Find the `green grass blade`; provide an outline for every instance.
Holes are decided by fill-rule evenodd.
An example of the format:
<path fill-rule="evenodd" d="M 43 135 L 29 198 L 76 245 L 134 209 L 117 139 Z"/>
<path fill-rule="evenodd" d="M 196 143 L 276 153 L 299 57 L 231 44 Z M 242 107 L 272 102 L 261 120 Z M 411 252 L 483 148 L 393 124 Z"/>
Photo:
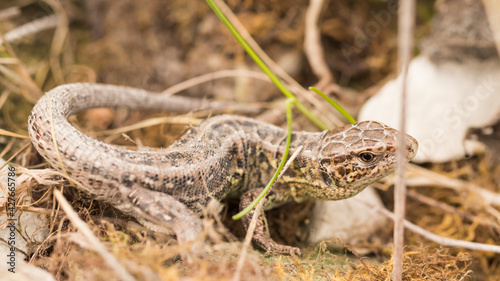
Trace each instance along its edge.
<path fill-rule="evenodd" d="M 292 132 L 291 128 L 292 120 L 292 104 L 319 128 L 326 131 L 328 128 L 325 124 L 302 104 L 296 98 L 285 86 L 281 81 L 267 66 L 248 44 L 214 2 L 213 0 L 205 0 L 226 27 L 249 55 L 270 79 L 287 98 L 286 105 L 286 110 L 288 130 L 286 148 L 282 159 L 273 177 L 264 189 L 263 191 L 252 203 L 239 213 L 231 217 L 235 220 L 239 219 L 245 215 L 257 205 L 260 200 L 262 200 L 274 183 L 285 165 L 288 155 Z M 311 87 L 312 90 L 319 94 L 343 115 L 353 124 L 357 123 L 342 107 L 315 88 Z"/>
<path fill-rule="evenodd" d="M 337 103 L 315 87 L 309 87 L 309 89 L 320 95 L 322 97 L 329 103 L 337 110 L 352 124 L 356 124 L 357 122 L 352 116 L 348 114 L 346 110 L 345 110 Z"/>
<path fill-rule="evenodd" d="M 244 39 L 238 32 L 222 12 L 212 0 L 205 0 L 208 4 L 223 23 L 228 29 L 235 38 L 242 46 L 249 55 L 263 71 L 278 88 L 287 98 L 293 98 L 294 100 L 293 105 L 300 111 L 319 128 L 323 130 L 329 129 L 323 121 L 322 121 L 311 112 L 301 103 L 296 98 L 283 84 L 280 79 L 278 79 L 261 59 L 253 50 Z"/>
<path fill-rule="evenodd" d="M 275 173 L 272 178 L 264 189 L 254 201 L 243 210 L 238 213 L 232 217 L 233 220 L 237 220 L 242 218 L 242 217 L 250 212 L 267 193 L 270 189 L 276 180 L 283 168 L 286 162 L 288 157 L 291 140 L 292 132 L 292 103 L 294 103 L 294 98 L 289 98 L 286 102 L 287 130 L 288 128 L 285 151 L 284 152 L 283 157 Z"/>

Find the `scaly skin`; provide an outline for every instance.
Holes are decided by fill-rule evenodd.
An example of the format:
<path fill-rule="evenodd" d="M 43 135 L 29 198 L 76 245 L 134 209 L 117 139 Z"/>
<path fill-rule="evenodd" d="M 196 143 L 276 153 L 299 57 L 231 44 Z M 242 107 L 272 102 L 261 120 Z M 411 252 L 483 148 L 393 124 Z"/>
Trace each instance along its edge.
<path fill-rule="evenodd" d="M 146 226 L 157 231 L 174 231 L 180 243 L 193 240 L 201 233 L 202 225 L 198 214 L 212 199 L 221 200 L 228 197 L 241 198 L 240 208 L 245 208 L 260 192 L 270 179 L 283 155 L 287 131 L 270 124 L 243 117 L 224 115 L 211 118 L 186 132 L 176 143 L 165 149 L 132 151 L 104 143 L 82 134 L 67 121 L 68 116 L 89 108 L 102 107 L 124 107 L 134 109 L 184 111 L 205 107 L 209 109 L 220 108 L 223 104 L 211 102 L 202 105 L 199 101 L 178 97 L 168 97 L 131 88 L 94 84 L 69 84 L 55 88 L 40 99 L 35 106 L 29 119 L 29 135 L 35 147 L 51 166 L 59 170 L 64 170 L 77 182 L 77 186 L 98 200 L 102 200 L 133 216 Z M 378 122 L 367 121 L 319 133 L 303 132 L 293 132 L 290 155 L 300 146 L 304 147 L 268 196 L 263 210 L 267 210 L 293 200 L 299 201 L 311 197 L 326 200 L 340 200 L 356 195 L 368 185 L 392 172 L 395 167 L 395 152 L 399 132 Z M 262 213 L 258 222 L 253 241 L 267 251 L 277 253 L 300 254 L 300 249 L 275 243 L 269 236 L 265 217 Z M 406 157 L 409 161 L 417 151 L 417 141 L 407 135 Z M 249 223 L 251 213 L 242 219 L 246 227 Z"/>

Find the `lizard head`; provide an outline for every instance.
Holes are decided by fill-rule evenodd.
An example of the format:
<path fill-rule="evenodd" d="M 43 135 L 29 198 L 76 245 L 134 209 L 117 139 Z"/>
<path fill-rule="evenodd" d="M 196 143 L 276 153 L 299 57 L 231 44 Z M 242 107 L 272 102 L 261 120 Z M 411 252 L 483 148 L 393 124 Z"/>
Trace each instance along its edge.
<path fill-rule="evenodd" d="M 353 125 L 348 125 L 325 132 L 321 137 L 318 148 L 319 173 L 318 178 L 322 182 L 313 196 L 320 199 L 335 200 L 347 198 L 355 195 L 361 191 L 369 184 L 393 172 L 396 166 L 396 150 L 400 133 L 391 127 L 375 121 L 364 121 Z M 407 135 L 405 155 L 408 162 L 416 155 L 419 143 L 412 137 Z"/>

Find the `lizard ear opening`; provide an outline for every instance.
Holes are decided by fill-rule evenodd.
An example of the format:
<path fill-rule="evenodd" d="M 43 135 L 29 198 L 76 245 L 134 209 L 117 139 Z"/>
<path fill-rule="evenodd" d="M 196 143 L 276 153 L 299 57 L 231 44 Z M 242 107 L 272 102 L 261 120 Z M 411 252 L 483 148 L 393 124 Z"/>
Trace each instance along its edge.
<path fill-rule="evenodd" d="M 334 184 L 334 182 L 330 175 L 326 170 L 323 169 L 322 168 L 320 173 L 323 181 L 324 181 L 325 185 L 329 186 L 333 186 Z"/>
<path fill-rule="evenodd" d="M 343 164 L 336 164 L 335 159 L 327 158 L 325 158 L 320 161 L 320 166 L 321 176 L 325 184 L 329 186 L 333 186 L 337 185 L 339 180 L 343 179 L 346 175 L 347 171 Z"/>

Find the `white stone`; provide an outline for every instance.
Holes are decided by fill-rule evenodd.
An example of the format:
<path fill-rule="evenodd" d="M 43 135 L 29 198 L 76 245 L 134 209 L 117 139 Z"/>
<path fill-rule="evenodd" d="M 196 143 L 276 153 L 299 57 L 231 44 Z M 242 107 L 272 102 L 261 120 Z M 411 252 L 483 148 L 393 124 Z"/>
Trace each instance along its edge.
<path fill-rule="evenodd" d="M 55 281 L 56 279 L 49 273 L 38 267 L 29 264 L 21 260 L 19 260 L 13 274 L 9 269 L 8 265 L 0 261 L 0 280 L 5 281 L 34 281 L 32 280 L 41 281 Z"/>
<path fill-rule="evenodd" d="M 346 244 L 355 245 L 360 241 L 365 241 L 379 229 L 388 226 L 388 219 L 373 210 L 373 206 L 383 208 L 382 202 L 373 188 L 369 187 L 359 194 L 349 199 L 337 201 L 316 201 L 313 211 L 313 218 L 311 222 L 310 231 L 309 242 L 316 243 L 326 240 L 332 245 L 338 244 L 336 237 Z M 368 205 L 363 203 L 367 201 Z"/>
<path fill-rule="evenodd" d="M 469 128 L 479 128 L 493 124 L 498 119 L 500 111 L 500 64 L 498 60 L 458 62 L 452 61 L 435 64 L 423 55 L 412 60 L 409 68 L 407 89 L 407 132 L 419 141 L 419 150 L 414 160 L 416 162 L 444 162 L 461 158 L 468 154 L 472 154 L 480 148 L 480 144 L 470 140 L 465 140 L 466 133 Z M 396 128 L 399 128 L 400 96 L 400 76 L 397 79 L 389 82 L 374 96 L 364 105 L 360 113 L 359 120 L 378 120 Z"/>
<path fill-rule="evenodd" d="M 0 264 L 5 264 L 7 261 L 7 255 L 11 254 L 11 246 L 15 246 L 17 248 L 14 252 L 16 256 L 14 261 L 18 262 L 26 257 L 25 253 L 29 254 L 33 253 L 41 242 L 45 240 L 48 235 L 48 231 L 47 226 L 49 223 L 44 214 L 42 214 L 26 211 L 20 212 L 22 211 L 17 210 L 14 215 L 13 225 L 9 223 L 7 215 L 0 216 L 0 238 L 8 243 L 0 243 Z M 8 200 L 8 196 L 4 194 L 2 190 L 8 191 L 8 170 L 9 166 L 5 166 L 4 169 L 0 170 L 0 184 L 3 188 L 0 188 L 0 201 L 3 204 L 7 204 Z M 6 162 L 0 159 L 0 166 Z M 16 192 L 18 187 L 17 185 L 17 179 L 16 182 Z M 4 261 L 1 260 L 3 256 Z"/>

